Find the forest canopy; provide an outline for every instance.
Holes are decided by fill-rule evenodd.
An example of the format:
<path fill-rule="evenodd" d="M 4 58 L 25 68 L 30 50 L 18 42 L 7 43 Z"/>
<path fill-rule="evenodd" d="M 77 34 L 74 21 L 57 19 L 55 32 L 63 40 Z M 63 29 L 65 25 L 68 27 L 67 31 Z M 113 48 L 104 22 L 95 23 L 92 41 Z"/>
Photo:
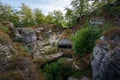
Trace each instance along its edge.
<path fill-rule="evenodd" d="M 72 27 L 76 25 L 78 21 L 80 21 L 84 15 L 89 15 L 90 12 L 95 10 L 95 9 L 100 7 L 104 5 L 105 4 L 109 4 L 113 2 L 114 1 L 116 0 L 101 0 L 103 1 L 99 0 L 73 0 L 71 3 L 72 8 L 65 8 L 66 13 L 65 14 L 61 13 L 63 12 L 59 10 L 55 10 L 52 12 L 48 13 L 48 15 L 44 15 L 40 9 L 38 8 L 37 8 L 33 10 L 28 6 L 26 4 L 22 3 L 21 4 L 20 10 L 15 9 L 9 5 L 5 4 L 4 4 L 0 2 L 0 21 L 10 21 L 14 23 L 16 27 L 19 27 L 30 26 L 48 23 L 59 25 L 61 25 L 63 27 Z"/>

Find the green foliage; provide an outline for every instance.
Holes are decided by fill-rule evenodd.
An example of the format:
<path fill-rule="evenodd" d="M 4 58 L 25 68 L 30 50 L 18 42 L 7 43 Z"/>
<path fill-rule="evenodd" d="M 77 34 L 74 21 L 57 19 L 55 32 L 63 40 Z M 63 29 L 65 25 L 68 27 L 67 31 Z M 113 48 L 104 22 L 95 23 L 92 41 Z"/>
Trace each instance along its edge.
<path fill-rule="evenodd" d="M 110 28 L 112 27 L 112 24 L 108 22 L 106 22 L 105 25 L 102 26 L 102 28 L 100 28 L 100 33 L 104 33 L 105 32 Z"/>
<path fill-rule="evenodd" d="M 71 76 L 75 77 L 79 77 L 83 75 L 84 76 L 89 76 L 91 73 L 91 69 L 86 69 L 88 70 L 83 70 L 79 71 L 73 70 L 72 73 L 73 75 Z"/>
<path fill-rule="evenodd" d="M 78 71 L 70 67 L 68 63 L 65 63 L 65 59 L 63 58 L 62 58 L 57 61 L 53 63 L 46 65 L 43 69 L 43 73 L 45 77 L 45 80 L 65 80 L 70 76 L 76 77 L 80 77 L 82 75 L 87 75 L 91 73 L 90 70 L 82 71 Z"/>
<path fill-rule="evenodd" d="M 1 30 L 6 33 L 9 34 L 10 32 L 7 26 L 4 26 L 0 24 L 0 30 Z"/>
<path fill-rule="evenodd" d="M 26 53 L 29 53 L 26 55 L 30 55 L 32 51 L 27 47 L 29 46 L 23 45 L 23 49 L 24 49 Z"/>
<path fill-rule="evenodd" d="M 0 5 L 0 21 L 10 21 L 17 27 L 23 27 L 36 25 L 43 24 L 47 23 L 47 24 L 51 23 L 53 24 L 66 26 L 66 23 L 64 18 L 63 17 L 63 13 L 61 11 L 57 10 L 57 11 L 55 10 L 51 13 L 50 13 L 46 16 L 43 14 L 41 10 L 37 8 L 33 10 L 28 6 L 26 4 L 22 3 L 20 9 L 21 10 L 16 10 L 10 6 L 8 5 L 3 5 L 1 2 Z"/>
<path fill-rule="evenodd" d="M 84 12 L 88 11 L 89 5 L 89 1 L 87 0 L 73 0 L 71 3 L 72 7 L 73 6 L 75 14 L 78 15 L 76 16 L 80 18 L 86 13 Z"/>
<path fill-rule="evenodd" d="M 64 59 L 60 59 L 62 60 L 58 60 L 58 61 L 45 66 L 43 70 L 46 80 L 63 80 L 63 78 L 71 74 L 71 71 L 72 69 L 66 65 L 64 65 Z"/>
<path fill-rule="evenodd" d="M 45 54 L 50 54 L 48 55 L 53 54 L 57 53 L 57 51 L 56 47 L 49 47 L 51 48 L 47 48 L 45 51 Z"/>
<path fill-rule="evenodd" d="M 65 19 L 68 27 L 72 27 L 76 25 L 77 23 L 77 18 L 74 14 L 74 11 L 72 9 L 66 8 L 66 10 Z"/>
<path fill-rule="evenodd" d="M 61 11 L 57 10 L 58 11 L 54 10 L 53 15 L 54 19 L 54 23 L 57 24 L 61 25 L 63 21 L 63 13 Z"/>
<path fill-rule="evenodd" d="M 0 3 L 0 21 L 9 21 L 14 22 L 14 25 L 17 26 L 19 22 L 19 17 L 16 12 L 16 10 L 14 10 L 11 6 L 7 5 L 2 5 L 4 4 Z"/>
<path fill-rule="evenodd" d="M 41 10 L 39 10 L 38 8 L 34 10 L 34 16 L 36 23 L 37 24 L 41 24 L 45 23 L 45 17 Z"/>
<path fill-rule="evenodd" d="M 53 13 L 49 13 L 46 17 L 46 23 L 54 23 L 54 20 Z"/>
<path fill-rule="evenodd" d="M 96 38 L 97 40 L 100 36 L 100 33 L 98 29 L 94 27 L 93 28 L 90 26 L 85 28 L 84 28 L 76 32 L 74 36 L 72 36 L 73 44 L 75 52 L 75 54 L 81 56 L 85 54 L 86 53 L 92 52 L 93 48 L 95 44 Z"/>
<path fill-rule="evenodd" d="M 115 17 L 119 16 L 120 18 L 120 5 L 118 4 L 116 3 L 118 2 L 114 2 L 114 3 L 110 5 L 106 5 L 105 4 L 104 9 L 110 16 Z"/>
<path fill-rule="evenodd" d="M 34 20 L 32 10 L 28 7 L 30 6 L 28 6 L 23 3 L 22 2 L 21 6 L 22 4 L 21 9 L 19 12 L 20 15 L 23 15 L 21 16 L 20 17 L 21 21 L 22 19 L 21 24 L 23 24 L 25 26 L 34 25 Z"/>

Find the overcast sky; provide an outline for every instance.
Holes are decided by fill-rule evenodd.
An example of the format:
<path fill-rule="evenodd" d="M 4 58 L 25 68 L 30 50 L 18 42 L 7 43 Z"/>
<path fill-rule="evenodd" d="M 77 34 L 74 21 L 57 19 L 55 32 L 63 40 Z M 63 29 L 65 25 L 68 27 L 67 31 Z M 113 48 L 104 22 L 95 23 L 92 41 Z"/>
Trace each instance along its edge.
<path fill-rule="evenodd" d="M 0 0 L 0 2 L 2 2 L 4 4 L 8 4 L 16 9 L 18 9 L 21 5 L 21 3 L 25 3 L 27 5 L 32 9 L 37 8 L 41 9 L 42 11 L 45 15 L 49 13 L 47 12 L 52 12 L 54 10 L 60 10 L 64 13 L 65 13 L 65 9 L 64 11 L 65 7 L 70 7 L 70 4 L 72 0 Z"/>

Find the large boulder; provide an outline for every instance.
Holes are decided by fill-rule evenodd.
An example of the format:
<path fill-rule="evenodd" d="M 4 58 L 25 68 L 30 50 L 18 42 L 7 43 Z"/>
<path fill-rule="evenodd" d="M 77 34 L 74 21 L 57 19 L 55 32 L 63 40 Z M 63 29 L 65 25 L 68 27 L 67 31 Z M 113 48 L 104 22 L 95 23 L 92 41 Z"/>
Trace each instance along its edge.
<path fill-rule="evenodd" d="M 71 50 L 72 46 L 72 42 L 68 39 L 62 39 L 58 42 L 58 46 L 57 44 L 58 48 L 70 48 Z"/>
<path fill-rule="evenodd" d="M 93 74 L 93 80 L 120 80 L 120 29 L 119 27 L 116 27 L 112 28 L 109 30 L 104 34 L 104 38 L 102 38 L 95 43 L 97 43 L 95 47 L 94 48 L 92 56 L 92 62 L 91 62 Z"/>

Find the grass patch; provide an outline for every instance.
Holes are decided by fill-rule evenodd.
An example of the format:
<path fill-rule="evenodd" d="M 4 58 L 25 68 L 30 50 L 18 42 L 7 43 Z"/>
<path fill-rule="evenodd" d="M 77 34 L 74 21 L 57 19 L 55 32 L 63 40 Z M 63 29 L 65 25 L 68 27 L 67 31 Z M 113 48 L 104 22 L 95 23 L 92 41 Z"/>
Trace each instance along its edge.
<path fill-rule="evenodd" d="M 4 25 L 0 24 L 0 30 L 1 30 L 6 33 L 9 34 L 10 34 L 10 31 L 8 27 L 6 26 L 2 26 Z"/>

